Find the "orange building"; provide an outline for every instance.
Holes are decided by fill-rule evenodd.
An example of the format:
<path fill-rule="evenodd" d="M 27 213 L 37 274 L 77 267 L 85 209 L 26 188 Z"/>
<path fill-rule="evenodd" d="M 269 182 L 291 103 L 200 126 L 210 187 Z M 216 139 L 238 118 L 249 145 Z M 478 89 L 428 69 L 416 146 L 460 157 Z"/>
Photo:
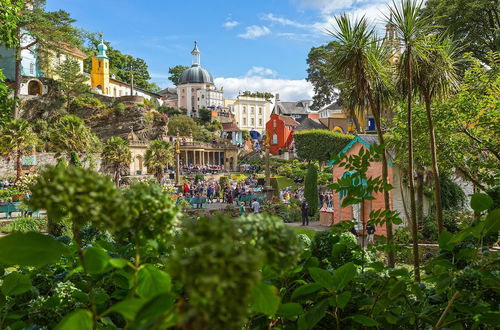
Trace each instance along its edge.
<path fill-rule="evenodd" d="M 291 117 L 276 114 L 272 114 L 269 121 L 266 124 L 266 134 L 270 140 L 270 153 L 274 155 L 279 154 L 280 150 L 286 151 L 292 146 L 293 142 L 293 132 L 294 128 L 300 124 Z"/>

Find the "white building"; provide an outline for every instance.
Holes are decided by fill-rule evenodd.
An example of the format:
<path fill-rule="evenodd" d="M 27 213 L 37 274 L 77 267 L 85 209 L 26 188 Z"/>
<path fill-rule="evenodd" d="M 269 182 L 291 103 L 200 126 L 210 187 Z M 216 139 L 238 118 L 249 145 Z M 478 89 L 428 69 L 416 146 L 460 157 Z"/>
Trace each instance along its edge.
<path fill-rule="evenodd" d="M 251 131 L 253 130 L 262 133 L 265 131 L 265 124 L 270 118 L 272 102 L 263 98 L 239 95 L 235 100 L 227 100 L 225 104 L 233 114 L 237 125 L 239 129 Z"/>
<path fill-rule="evenodd" d="M 215 109 L 224 107 L 224 94 L 223 90 L 219 90 L 214 87 L 213 89 L 201 89 L 197 90 L 198 109 Z"/>

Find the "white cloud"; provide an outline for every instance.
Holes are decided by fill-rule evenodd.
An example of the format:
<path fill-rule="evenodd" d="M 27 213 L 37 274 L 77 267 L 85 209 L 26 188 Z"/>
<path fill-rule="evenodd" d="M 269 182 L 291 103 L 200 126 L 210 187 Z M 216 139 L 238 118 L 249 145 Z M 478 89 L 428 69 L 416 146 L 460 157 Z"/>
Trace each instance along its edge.
<path fill-rule="evenodd" d="M 226 29 L 231 29 L 237 26 L 238 24 L 239 26 L 239 22 L 234 20 L 228 20 L 230 21 L 226 21 L 223 25 Z"/>
<path fill-rule="evenodd" d="M 254 39 L 267 35 L 271 33 L 271 31 L 268 27 L 264 26 L 253 25 L 251 26 L 246 27 L 245 33 L 241 34 L 238 35 L 238 37 L 246 39 Z"/>
<path fill-rule="evenodd" d="M 280 99 L 284 101 L 294 101 L 304 99 L 311 99 L 314 94 L 312 85 L 305 80 L 272 79 L 256 76 L 253 77 L 229 78 L 220 77 L 215 79 L 216 86 L 220 87 L 224 87 L 225 98 L 235 98 L 240 91 L 254 91 L 269 92 L 274 94 L 279 93 L 280 95 Z"/>
<path fill-rule="evenodd" d="M 303 24 L 283 17 L 277 16 L 271 13 L 269 13 L 264 15 L 263 15 L 261 19 L 266 20 L 271 22 L 280 24 L 284 26 L 290 26 L 298 28 L 310 28 L 311 26 L 307 24 Z"/>
<path fill-rule="evenodd" d="M 269 68 L 262 67 L 258 66 L 254 66 L 248 70 L 245 76 L 246 77 L 275 77 L 277 76 L 277 72 Z"/>

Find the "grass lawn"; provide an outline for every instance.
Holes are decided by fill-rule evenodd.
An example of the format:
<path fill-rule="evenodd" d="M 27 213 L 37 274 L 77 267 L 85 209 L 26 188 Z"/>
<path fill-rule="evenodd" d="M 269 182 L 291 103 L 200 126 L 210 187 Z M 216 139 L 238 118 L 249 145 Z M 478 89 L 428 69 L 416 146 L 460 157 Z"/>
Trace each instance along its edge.
<path fill-rule="evenodd" d="M 293 190 L 301 185 L 296 183 L 291 179 L 286 177 L 280 176 L 276 176 L 276 178 L 278 185 L 279 190 L 281 190 L 287 187 L 291 187 Z"/>
<path fill-rule="evenodd" d="M 301 234 L 305 234 L 306 235 L 312 240 L 317 232 L 317 231 L 311 229 L 305 228 L 300 227 L 290 226 L 296 233 L 297 235 Z"/>

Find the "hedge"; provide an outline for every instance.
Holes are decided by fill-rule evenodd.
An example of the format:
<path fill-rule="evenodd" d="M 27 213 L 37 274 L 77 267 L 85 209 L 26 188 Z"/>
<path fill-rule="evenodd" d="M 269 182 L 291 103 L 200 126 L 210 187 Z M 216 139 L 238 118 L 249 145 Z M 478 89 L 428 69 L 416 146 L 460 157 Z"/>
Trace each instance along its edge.
<path fill-rule="evenodd" d="M 295 132 L 294 135 L 295 145 L 298 157 L 307 160 L 312 161 L 316 160 L 325 162 L 330 161 L 332 156 L 338 154 L 354 137 L 353 135 L 334 132 L 326 129 L 324 130 L 308 130 Z"/>

